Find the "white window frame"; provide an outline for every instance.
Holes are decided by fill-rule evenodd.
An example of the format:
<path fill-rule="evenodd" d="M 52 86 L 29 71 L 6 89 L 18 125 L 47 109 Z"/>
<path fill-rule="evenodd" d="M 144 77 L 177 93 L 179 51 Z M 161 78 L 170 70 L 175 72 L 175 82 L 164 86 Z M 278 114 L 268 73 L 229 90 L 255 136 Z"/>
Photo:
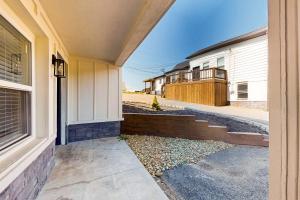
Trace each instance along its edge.
<path fill-rule="evenodd" d="M 209 69 L 210 67 L 210 62 L 208 61 L 204 62 L 203 61 L 202 68 L 203 69 Z M 204 65 L 207 64 L 207 66 Z"/>
<path fill-rule="evenodd" d="M 31 77 L 31 86 L 23 84 L 16 83 L 4 80 L 0 80 L 0 87 L 4 88 L 17 90 L 21 91 L 25 91 L 30 93 L 31 104 L 30 106 L 31 112 L 30 117 L 31 115 L 31 131 L 29 135 L 28 136 L 13 144 L 0 151 L 0 155 L 4 159 L 8 157 L 16 151 L 16 150 L 21 148 L 33 141 L 36 137 L 36 131 L 35 126 L 36 122 L 35 113 L 36 109 L 35 107 L 36 103 L 35 80 L 35 53 L 34 55 L 35 49 L 35 37 L 33 33 L 23 24 L 19 22 L 19 23 L 16 22 L 14 18 L 10 15 L 6 13 L 2 13 L 0 8 L 0 15 L 18 31 L 31 43 L 31 71 L 30 69 Z"/>

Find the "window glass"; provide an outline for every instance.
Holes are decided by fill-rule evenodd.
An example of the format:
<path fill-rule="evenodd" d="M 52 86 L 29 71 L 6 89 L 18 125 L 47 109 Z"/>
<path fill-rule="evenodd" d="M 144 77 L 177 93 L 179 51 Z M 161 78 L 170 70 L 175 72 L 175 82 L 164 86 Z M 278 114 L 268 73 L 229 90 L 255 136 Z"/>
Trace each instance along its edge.
<path fill-rule="evenodd" d="M 0 79 L 13 82 L 27 85 L 31 85 L 31 69 L 30 65 L 31 57 L 31 47 L 30 42 L 2 17 L 0 15 Z"/>
<path fill-rule="evenodd" d="M 20 137 L 27 136 L 30 132 L 30 97 L 28 92 L 9 89 L 4 88 L 0 88 L 0 149 L 7 146 L 16 140 L 22 138 Z"/>
<path fill-rule="evenodd" d="M 224 57 L 221 57 L 217 59 L 217 67 L 223 69 L 224 69 L 225 65 L 225 61 Z"/>
<path fill-rule="evenodd" d="M 0 84 L 0 150 L 1 150 L 25 137 L 29 135 L 31 131 L 31 113 L 30 115 L 31 107 L 31 88 L 27 92 L 22 85 L 31 86 L 31 45 L 29 41 L 8 22 L 0 15 L 0 80 L 5 81 L 5 87 Z M 10 86 L 15 89 L 8 89 L 6 85 Z M 13 83 L 19 83 L 17 85 Z"/>
<path fill-rule="evenodd" d="M 204 62 L 203 65 L 203 69 L 208 69 L 209 67 L 209 62 Z"/>
<path fill-rule="evenodd" d="M 200 76 L 200 67 L 198 66 L 194 68 L 193 67 L 192 75 L 192 79 L 195 80 L 199 80 Z"/>

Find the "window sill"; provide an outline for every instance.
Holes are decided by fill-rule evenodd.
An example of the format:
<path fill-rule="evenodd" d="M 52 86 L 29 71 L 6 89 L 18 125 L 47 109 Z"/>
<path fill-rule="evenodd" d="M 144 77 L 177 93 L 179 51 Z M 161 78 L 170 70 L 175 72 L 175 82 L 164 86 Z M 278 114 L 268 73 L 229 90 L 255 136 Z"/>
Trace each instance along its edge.
<path fill-rule="evenodd" d="M 55 137 L 49 138 L 35 138 L 31 136 L 22 141 L 6 149 L 0 154 L 1 158 L 0 163 L 0 192 L 1 192 L 32 163 L 40 154 L 42 152 L 55 140 Z"/>

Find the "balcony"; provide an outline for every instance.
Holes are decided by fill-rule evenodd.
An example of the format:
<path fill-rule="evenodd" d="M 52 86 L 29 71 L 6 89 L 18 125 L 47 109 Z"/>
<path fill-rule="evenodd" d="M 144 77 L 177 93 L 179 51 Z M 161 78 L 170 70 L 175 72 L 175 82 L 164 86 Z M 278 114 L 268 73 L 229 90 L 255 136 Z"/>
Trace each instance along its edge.
<path fill-rule="evenodd" d="M 222 106 L 227 105 L 227 71 L 223 69 L 215 68 L 210 68 L 201 70 L 197 69 L 190 72 L 181 72 L 167 76 L 166 77 L 166 83 L 164 91 L 164 96 L 169 99 L 177 100 L 194 103 L 215 106 Z"/>

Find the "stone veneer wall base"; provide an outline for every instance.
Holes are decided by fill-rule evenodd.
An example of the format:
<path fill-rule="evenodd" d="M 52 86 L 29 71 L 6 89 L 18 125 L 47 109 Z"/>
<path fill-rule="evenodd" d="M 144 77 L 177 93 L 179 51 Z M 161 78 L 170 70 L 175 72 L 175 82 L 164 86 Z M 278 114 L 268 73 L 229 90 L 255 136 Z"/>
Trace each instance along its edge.
<path fill-rule="evenodd" d="M 112 137 L 119 136 L 120 134 L 120 121 L 114 121 L 110 122 L 105 122 L 93 123 L 77 124 L 69 125 L 67 129 L 68 131 L 68 142 L 73 142 L 86 140 L 102 138 L 107 137 Z"/>
<path fill-rule="evenodd" d="M 7 188 L 0 194 L 0 200 L 35 200 L 38 194 L 44 185 L 48 177 L 54 166 L 55 143 L 53 142 L 39 155 L 37 159 L 30 164 Z"/>

